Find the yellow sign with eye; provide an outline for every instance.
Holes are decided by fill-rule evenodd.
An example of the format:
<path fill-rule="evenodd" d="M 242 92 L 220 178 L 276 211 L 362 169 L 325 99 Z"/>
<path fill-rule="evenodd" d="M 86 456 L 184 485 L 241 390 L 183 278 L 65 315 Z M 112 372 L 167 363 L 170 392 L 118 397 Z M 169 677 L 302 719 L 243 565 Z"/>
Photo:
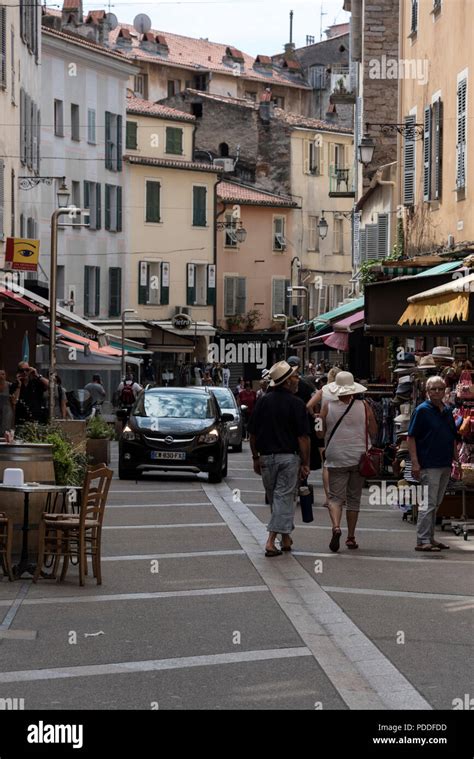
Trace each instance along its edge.
<path fill-rule="evenodd" d="M 11 270 L 37 271 L 39 256 L 40 240 L 17 238 L 7 238 L 5 256 L 5 268 Z"/>

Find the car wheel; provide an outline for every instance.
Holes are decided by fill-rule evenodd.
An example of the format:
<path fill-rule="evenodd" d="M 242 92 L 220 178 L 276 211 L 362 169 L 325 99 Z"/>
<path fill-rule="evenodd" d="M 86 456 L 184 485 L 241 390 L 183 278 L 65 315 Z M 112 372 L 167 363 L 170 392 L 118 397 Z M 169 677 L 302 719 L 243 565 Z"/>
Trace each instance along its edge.
<path fill-rule="evenodd" d="M 222 470 L 222 476 L 223 478 L 227 477 L 228 471 L 228 453 L 226 453 L 225 460 L 225 464 L 223 469 Z"/>
<path fill-rule="evenodd" d="M 233 445 L 232 448 L 233 452 L 240 453 L 242 452 L 242 441 L 237 445 Z"/>
<path fill-rule="evenodd" d="M 213 472 L 209 472 L 208 479 L 209 483 L 221 483 L 223 478 L 223 473 L 222 469 L 218 469 L 220 470 Z"/>

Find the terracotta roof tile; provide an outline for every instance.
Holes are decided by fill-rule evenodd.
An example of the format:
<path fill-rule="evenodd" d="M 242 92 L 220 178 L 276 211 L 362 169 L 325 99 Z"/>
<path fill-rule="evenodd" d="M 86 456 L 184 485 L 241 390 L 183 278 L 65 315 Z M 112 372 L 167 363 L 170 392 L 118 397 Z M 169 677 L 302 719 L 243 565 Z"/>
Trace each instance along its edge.
<path fill-rule="evenodd" d="M 196 72 L 217 72 L 231 76 L 235 76 L 235 71 L 231 61 L 224 62 L 227 50 L 232 48 L 226 44 L 216 43 L 201 39 L 196 39 L 166 32 L 150 30 L 153 34 L 166 37 L 168 51 L 152 53 L 140 47 L 139 35 L 135 33 L 131 25 L 122 24 L 114 30 L 110 32 L 109 39 L 111 45 L 115 45 L 120 29 L 128 28 L 131 32 L 132 40 L 132 48 L 124 51 L 125 56 L 146 61 L 164 62 L 168 65 L 192 70 Z M 254 66 L 255 58 L 245 53 L 241 53 L 243 62 L 240 76 L 244 79 L 265 82 L 269 85 L 281 85 L 308 90 L 312 90 L 302 76 L 296 77 L 287 70 L 274 67 L 264 71 L 255 71 Z"/>
<path fill-rule="evenodd" d="M 203 98 L 204 99 L 235 105 L 255 110 L 256 106 L 254 101 L 249 99 L 237 98 L 229 97 L 201 91 L 188 88 L 186 92 Z"/>
<path fill-rule="evenodd" d="M 80 0 L 64 0 L 63 6 L 63 10 L 65 11 L 79 9 L 80 4 Z"/>
<path fill-rule="evenodd" d="M 124 156 L 124 160 L 133 165 L 138 165 L 155 166 L 165 168 L 172 168 L 186 170 L 190 170 L 218 174 L 222 173 L 223 169 L 212 165 L 208 163 L 194 162 L 196 161 L 176 160 L 152 157 L 137 156 L 126 154 Z"/>
<path fill-rule="evenodd" d="M 126 107 L 127 113 L 167 119 L 178 121 L 195 122 L 196 118 L 191 114 L 163 105 L 129 95 L 127 98 L 127 103 Z"/>
<path fill-rule="evenodd" d="M 240 61 L 244 64 L 244 57 L 242 52 L 236 48 L 234 47 L 228 46 L 226 49 L 226 55 L 236 60 Z"/>
<path fill-rule="evenodd" d="M 297 207 L 297 203 L 287 196 L 281 196 L 244 185 L 236 184 L 229 182 L 220 182 L 217 187 L 218 196 L 222 201 L 229 202 L 235 202 L 247 205 L 290 207 L 289 208 Z"/>
<path fill-rule="evenodd" d="M 353 131 L 351 128 L 345 127 L 318 119 L 307 117 L 294 113 L 285 111 L 279 108 L 274 108 L 274 116 L 279 119 L 285 122 L 291 126 L 300 127 L 332 132 L 342 133 L 352 135 Z"/>
<path fill-rule="evenodd" d="M 110 57 L 120 61 L 125 64 L 134 66 L 134 61 L 122 54 L 122 52 L 117 51 L 113 51 L 81 35 L 70 32 L 61 32 L 49 27 L 42 26 L 42 34 L 62 39 L 72 44 L 76 44 L 90 49 L 94 52 Z"/>
<path fill-rule="evenodd" d="M 105 18 L 105 14 L 106 15 L 104 10 L 100 10 L 98 11 L 91 11 L 89 12 L 85 22 L 87 24 L 98 24 L 101 20 Z"/>
<path fill-rule="evenodd" d="M 273 64 L 272 58 L 269 56 L 262 55 L 258 55 L 255 60 L 254 65 L 268 66 L 272 66 Z"/>

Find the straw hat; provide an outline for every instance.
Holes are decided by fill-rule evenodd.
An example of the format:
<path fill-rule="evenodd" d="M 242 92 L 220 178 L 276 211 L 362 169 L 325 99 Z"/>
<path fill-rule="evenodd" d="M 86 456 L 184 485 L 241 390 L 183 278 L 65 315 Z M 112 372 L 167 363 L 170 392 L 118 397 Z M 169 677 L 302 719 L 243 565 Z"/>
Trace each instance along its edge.
<path fill-rule="evenodd" d="M 428 355 L 422 357 L 417 367 L 418 370 L 424 370 L 434 369 L 438 368 L 432 355 Z"/>
<path fill-rule="evenodd" d="M 355 382 L 352 373 L 344 371 L 342 371 L 337 374 L 335 381 L 331 383 L 327 386 L 329 390 L 337 398 L 348 395 L 352 395 L 366 392 L 367 388 L 360 384 Z"/>
<path fill-rule="evenodd" d="M 285 361 L 280 361 L 273 365 L 269 370 L 267 378 L 271 380 L 270 383 L 270 387 L 275 387 L 280 385 L 284 383 L 288 378 L 292 376 L 298 372 L 298 367 L 292 367 Z"/>
<path fill-rule="evenodd" d="M 439 362 L 439 363 L 452 362 L 454 361 L 451 351 L 450 347 L 440 346 L 434 347 L 431 355 L 433 359 Z"/>

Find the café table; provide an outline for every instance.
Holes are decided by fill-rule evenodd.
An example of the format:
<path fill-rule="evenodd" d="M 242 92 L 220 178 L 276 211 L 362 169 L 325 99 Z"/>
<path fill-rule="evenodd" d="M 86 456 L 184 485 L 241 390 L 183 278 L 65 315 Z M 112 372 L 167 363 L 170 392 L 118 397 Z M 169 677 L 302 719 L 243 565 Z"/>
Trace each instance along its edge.
<path fill-rule="evenodd" d="M 26 572 L 32 575 L 35 571 L 36 565 L 29 561 L 28 548 L 29 518 L 29 498 L 30 494 L 44 493 L 48 495 L 44 511 L 51 510 L 51 500 L 53 495 L 57 496 L 63 493 L 63 510 L 65 510 L 66 495 L 71 488 L 68 486 L 58 486 L 51 484 L 34 483 L 36 484 L 27 483 L 22 486 L 9 486 L 0 483 L 0 497 L 3 492 L 20 493 L 24 493 L 23 532 L 21 556 L 18 564 L 12 567 L 13 574 L 18 580 Z"/>

